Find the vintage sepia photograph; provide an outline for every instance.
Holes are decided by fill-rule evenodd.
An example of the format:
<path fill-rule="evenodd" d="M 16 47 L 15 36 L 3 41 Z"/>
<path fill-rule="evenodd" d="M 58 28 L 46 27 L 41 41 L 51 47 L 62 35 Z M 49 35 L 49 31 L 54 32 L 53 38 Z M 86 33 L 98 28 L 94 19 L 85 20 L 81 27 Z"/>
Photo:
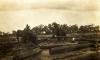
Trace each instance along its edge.
<path fill-rule="evenodd" d="M 0 60 L 100 60 L 100 37 L 100 0 L 0 0 Z"/>

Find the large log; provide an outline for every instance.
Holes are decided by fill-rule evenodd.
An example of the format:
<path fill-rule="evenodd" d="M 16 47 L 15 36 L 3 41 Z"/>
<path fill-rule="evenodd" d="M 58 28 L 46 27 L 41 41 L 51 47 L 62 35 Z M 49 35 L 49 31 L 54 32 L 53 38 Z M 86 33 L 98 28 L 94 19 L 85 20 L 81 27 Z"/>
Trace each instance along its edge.
<path fill-rule="evenodd" d="M 79 44 L 68 46 L 58 46 L 60 47 L 51 48 L 50 51 L 51 54 L 60 53 L 66 52 L 75 51 L 86 48 L 91 47 L 92 47 L 92 44 L 90 43 L 86 43 L 88 44 Z"/>

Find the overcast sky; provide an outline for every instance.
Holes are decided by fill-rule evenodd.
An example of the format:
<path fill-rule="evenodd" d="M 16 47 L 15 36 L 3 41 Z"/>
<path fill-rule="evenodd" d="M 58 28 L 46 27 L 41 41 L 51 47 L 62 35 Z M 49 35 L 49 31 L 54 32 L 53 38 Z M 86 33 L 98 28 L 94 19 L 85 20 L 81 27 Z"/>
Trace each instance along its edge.
<path fill-rule="evenodd" d="M 72 24 L 84 25 L 87 24 L 93 24 L 100 25 L 100 11 L 99 13 L 100 7 L 100 0 L 0 0 L 0 30 L 6 32 L 11 32 L 12 30 L 23 29 L 27 23 L 28 24 L 32 27 L 35 26 L 42 24 L 48 25 L 46 24 L 50 23 L 55 22 L 62 24 L 64 24 L 64 23 L 69 25 Z"/>

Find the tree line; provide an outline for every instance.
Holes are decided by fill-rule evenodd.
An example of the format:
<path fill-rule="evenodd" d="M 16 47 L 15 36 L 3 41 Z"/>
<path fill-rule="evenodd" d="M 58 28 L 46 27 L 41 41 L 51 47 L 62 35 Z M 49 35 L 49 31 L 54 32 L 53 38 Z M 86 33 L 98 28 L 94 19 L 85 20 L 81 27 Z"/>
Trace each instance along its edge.
<path fill-rule="evenodd" d="M 84 25 L 78 26 L 77 24 L 73 25 L 61 24 L 59 24 L 55 22 L 51 23 L 53 24 L 44 25 L 40 25 L 32 28 L 32 31 L 37 34 L 39 35 L 46 34 L 51 34 L 62 35 L 62 36 L 68 33 L 85 33 L 98 32 L 100 31 L 99 28 L 99 26 L 96 26 L 92 24 L 90 25 Z"/>
<path fill-rule="evenodd" d="M 42 25 L 42 24 L 38 26 L 36 26 L 31 29 L 29 25 L 25 25 L 27 26 L 22 30 L 12 31 L 12 34 L 9 35 L 14 35 L 15 36 L 16 34 L 17 37 L 26 35 L 30 35 L 28 34 L 32 35 L 32 33 L 36 35 L 49 35 L 50 34 L 60 36 L 65 36 L 66 34 L 77 33 L 89 33 L 100 32 L 99 28 L 100 30 L 99 26 L 96 26 L 92 24 L 90 25 L 84 25 L 78 26 L 77 24 L 73 25 L 61 24 L 59 24 L 55 22 L 52 23 L 47 25 Z M 0 31 L 0 35 L 6 36 L 10 34 L 9 33 L 1 32 Z M 26 37 L 25 36 L 25 38 L 26 38 Z"/>

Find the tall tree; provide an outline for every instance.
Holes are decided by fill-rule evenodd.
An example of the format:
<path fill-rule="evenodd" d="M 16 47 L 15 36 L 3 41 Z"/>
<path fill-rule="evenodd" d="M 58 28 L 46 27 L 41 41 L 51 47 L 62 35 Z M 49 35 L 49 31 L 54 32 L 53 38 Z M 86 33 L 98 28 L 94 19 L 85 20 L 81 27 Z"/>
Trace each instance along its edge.
<path fill-rule="evenodd" d="M 23 31 L 23 35 L 22 38 L 24 43 L 32 42 L 33 44 L 37 44 L 36 40 L 36 36 L 32 31 L 30 28 L 30 26 L 26 25 L 26 26 Z"/>

